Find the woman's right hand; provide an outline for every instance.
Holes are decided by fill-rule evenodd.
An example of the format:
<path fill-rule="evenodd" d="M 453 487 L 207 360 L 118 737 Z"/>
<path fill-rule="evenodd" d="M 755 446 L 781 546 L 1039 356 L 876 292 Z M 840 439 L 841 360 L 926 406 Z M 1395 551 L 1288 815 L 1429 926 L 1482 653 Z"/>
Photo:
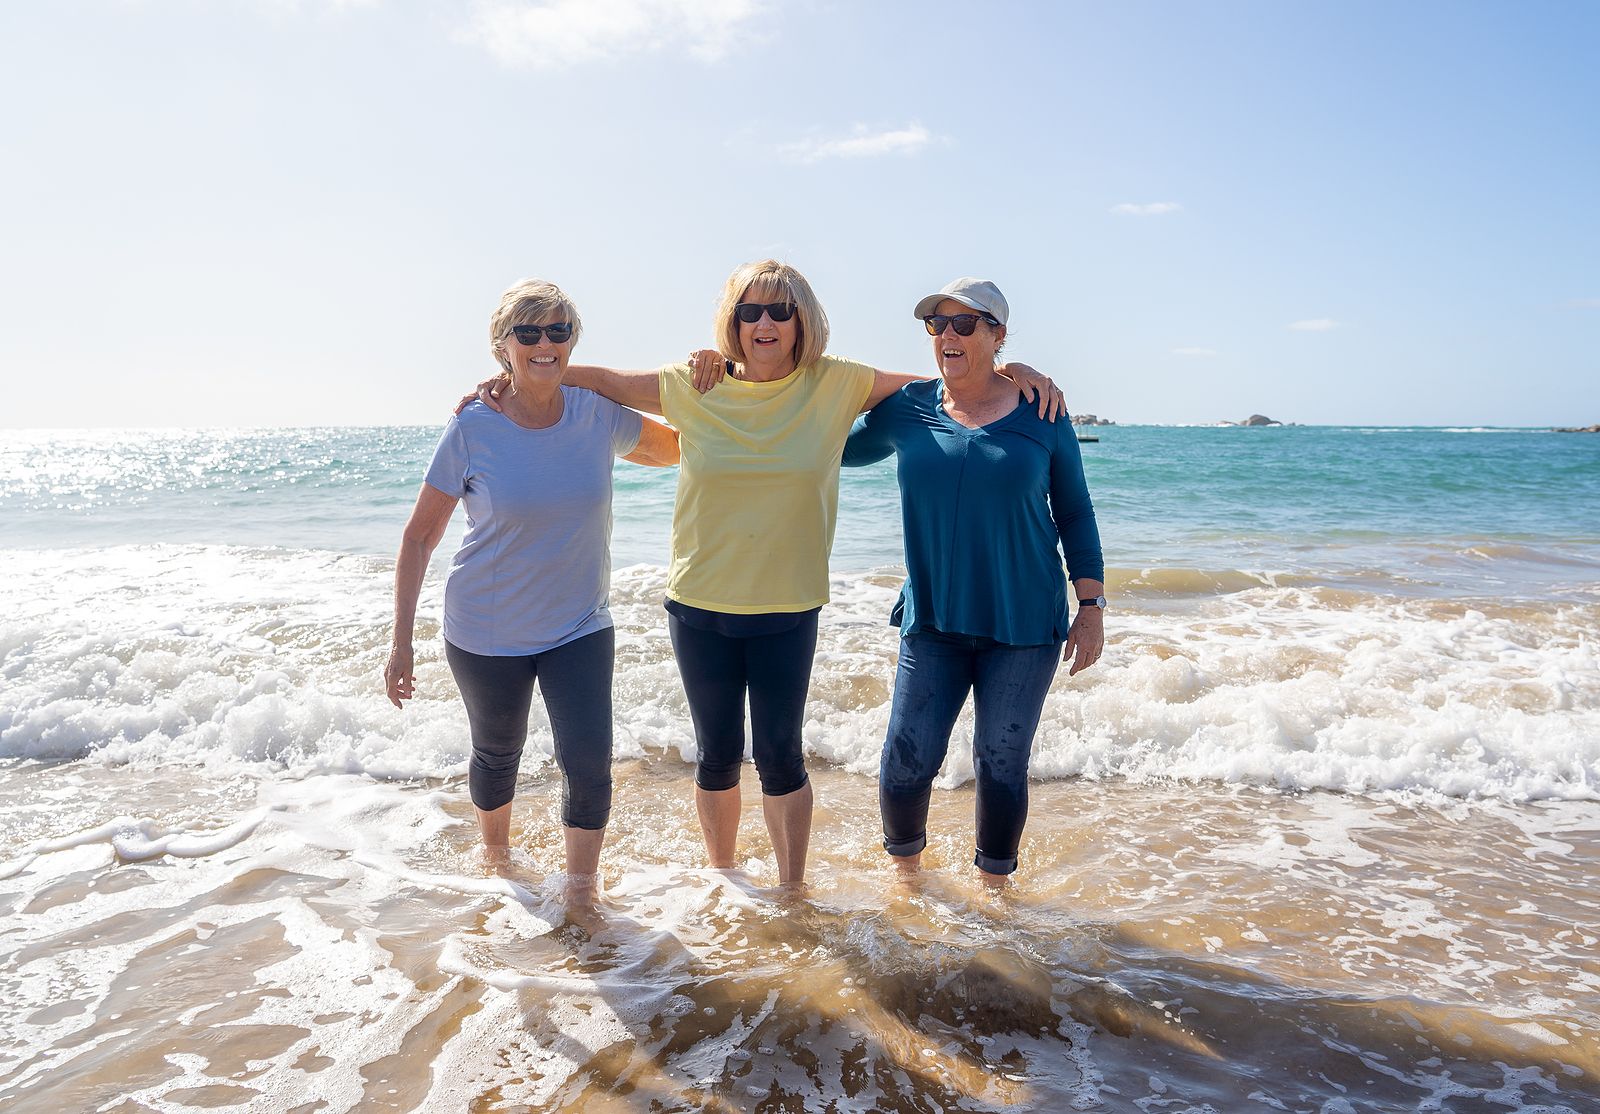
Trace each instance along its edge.
<path fill-rule="evenodd" d="M 395 644 L 392 648 L 384 671 L 387 697 L 397 708 L 401 708 L 404 700 L 413 699 L 415 694 L 414 657 L 412 646 Z"/>
<path fill-rule="evenodd" d="M 733 364 L 715 350 L 700 349 L 690 353 L 688 362 L 691 369 L 692 383 L 696 391 L 703 395 L 723 380 L 732 370 Z"/>
<path fill-rule="evenodd" d="M 510 376 L 504 372 L 479 383 L 475 393 L 463 396 L 453 411 L 457 416 L 473 401 L 481 401 L 497 412 L 503 412 L 503 408 L 499 400 L 500 394 L 510 384 Z"/>

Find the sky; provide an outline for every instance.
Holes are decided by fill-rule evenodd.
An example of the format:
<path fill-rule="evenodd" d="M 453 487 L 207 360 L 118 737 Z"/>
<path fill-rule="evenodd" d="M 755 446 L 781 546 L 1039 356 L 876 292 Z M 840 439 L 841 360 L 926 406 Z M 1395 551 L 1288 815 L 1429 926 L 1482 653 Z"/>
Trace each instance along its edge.
<path fill-rule="evenodd" d="M 832 319 L 830 351 L 889 370 L 935 373 L 931 342 L 910 312 L 918 298 L 965 274 L 995 280 L 1013 307 L 1008 354 L 1054 376 L 1073 410 L 1125 422 L 1202 423 L 1257 414 L 1305 424 L 1560 425 L 1600 423 L 1600 2 L 1554 0 L 947 3 L 936 0 L 6 0 L 0 17 L 0 427 L 83 427 L 439 424 L 460 395 L 492 370 L 486 324 L 502 290 L 524 276 L 561 284 L 584 316 L 577 361 L 651 368 L 711 343 L 711 314 L 727 274 L 742 261 L 775 255 L 805 272 Z"/>

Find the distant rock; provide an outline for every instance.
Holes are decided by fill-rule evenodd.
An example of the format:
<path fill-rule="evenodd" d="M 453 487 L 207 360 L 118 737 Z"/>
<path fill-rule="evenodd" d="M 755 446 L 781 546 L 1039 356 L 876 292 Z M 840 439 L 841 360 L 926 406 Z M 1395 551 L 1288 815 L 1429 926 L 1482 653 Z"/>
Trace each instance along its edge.
<path fill-rule="evenodd" d="M 1101 418 L 1093 414 L 1075 414 L 1071 418 L 1073 426 L 1112 426 L 1116 425 L 1115 421 L 1108 419 Z"/>
<path fill-rule="evenodd" d="M 1553 431 L 1564 433 L 1600 433 L 1600 424 L 1584 427 L 1565 427 L 1557 428 Z"/>
<path fill-rule="evenodd" d="M 1285 423 L 1260 414 L 1253 414 L 1243 421 L 1222 421 L 1218 425 L 1227 426 L 1268 427 L 1279 427 L 1296 423 Z"/>

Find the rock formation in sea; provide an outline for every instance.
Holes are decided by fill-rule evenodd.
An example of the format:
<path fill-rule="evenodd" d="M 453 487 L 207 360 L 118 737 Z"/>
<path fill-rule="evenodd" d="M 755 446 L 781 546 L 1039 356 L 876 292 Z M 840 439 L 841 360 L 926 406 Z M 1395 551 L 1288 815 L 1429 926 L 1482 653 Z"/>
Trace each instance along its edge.
<path fill-rule="evenodd" d="M 1554 430 L 1555 432 L 1570 433 L 1600 433 L 1600 423 L 1586 427 L 1559 427 Z"/>
<path fill-rule="evenodd" d="M 1074 426 L 1112 426 L 1116 425 L 1115 421 L 1097 416 L 1093 414 L 1082 413 L 1073 415 L 1071 420 Z"/>
<path fill-rule="evenodd" d="M 1282 422 L 1260 414 L 1254 414 L 1241 421 L 1222 421 L 1217 424 L 1224 426 L 1270 426 L 1275 427 L 1296 424 Z"/>

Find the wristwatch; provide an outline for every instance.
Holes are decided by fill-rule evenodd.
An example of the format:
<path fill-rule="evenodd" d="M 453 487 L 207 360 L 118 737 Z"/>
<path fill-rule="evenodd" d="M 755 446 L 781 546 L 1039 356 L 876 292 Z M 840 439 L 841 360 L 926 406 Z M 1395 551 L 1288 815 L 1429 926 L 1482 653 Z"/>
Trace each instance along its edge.
<path fill-rule="evenodd" d="M 1105 609 L 1107 606 L 1107 598 L 1103 595 L 1090 598 L 1077 600 L 1078 604 L 1082 607 L 1090 606 Z"/>

